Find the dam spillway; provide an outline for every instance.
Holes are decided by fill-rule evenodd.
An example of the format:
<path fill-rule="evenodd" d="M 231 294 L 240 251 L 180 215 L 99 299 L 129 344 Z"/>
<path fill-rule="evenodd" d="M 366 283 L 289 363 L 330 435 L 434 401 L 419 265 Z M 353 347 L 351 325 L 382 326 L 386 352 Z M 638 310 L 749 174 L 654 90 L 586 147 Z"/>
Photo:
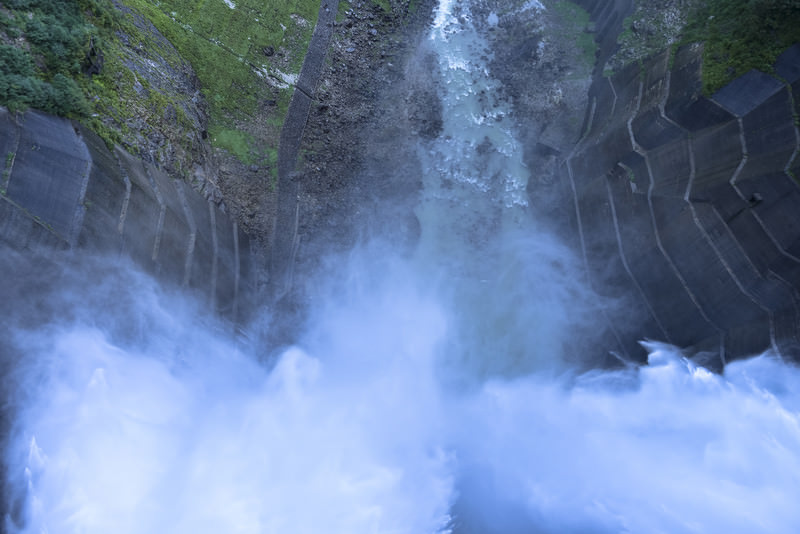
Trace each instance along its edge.
<path fill-rule="evenodd" d="M 120 258 L 73 258 L 50 268 L 7 254 L 5 271 L 21 275 L 4 288 L 6 342 L 3 351 L 11 409 L 5 448 L 7 514 L 4 525 L 9 532 L 457 532 L 754 532 L 794 532 L 800 521 L 793 502 L 798 490 L 800 374 L 773 352 L 731 363 L 716 375 L 667 344 L 645 342 L 646 365 L 620 355 L 613 370 L 595 366 L 594 355 L 612 348 L 603 346 L 582 353 L 589 332 L 604 323 L 581 257 L 553 235 L 525 194 L 525 181 L 537 171 L 524 163 L 509 101 L 495 97 L 502 89 L 487 67 L 486 31 L 495 18 L 479 19 L 466 3 L 441 1 L 425 43 L 439 70 L 434 75 L 442 102 L 442 135 L 420 139 L 413 149 L 424 175 L 416 213 L 420 221 L 419 243 L 410 255 L 400 254 L 380 235 L 325 260 L 323 269 L 303 281 L 313 302 L 288 347 L 258 345 L 281 309 L 263 301 L 238 337 L 208 309 L 207 301 L 153 278 Z M 522 16 L 541 17 L 543 7 L 531 1 Z M 588 167 L 597 161 L 576 150 L 573 159 Z M 610 298 L 600 304 L 625 317 Z"/>

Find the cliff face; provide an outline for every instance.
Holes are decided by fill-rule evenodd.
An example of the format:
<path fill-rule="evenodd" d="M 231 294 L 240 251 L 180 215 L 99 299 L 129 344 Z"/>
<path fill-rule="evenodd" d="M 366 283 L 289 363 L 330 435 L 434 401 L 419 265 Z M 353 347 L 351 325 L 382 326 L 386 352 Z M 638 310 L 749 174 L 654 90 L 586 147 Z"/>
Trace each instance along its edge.
<path fill-rule="evenodd" d="M 635 341 L 644 338 L 662 339 L 688 348 L 708 365 L 718 368 L 727 361 L 771 348 L 789 358 L 800 358 L 800 222 L 797 217 L 800 202 L 797 117 L 800 85 L 800 46 L 795 45 L 778 58 L 773 76 L 752 70 L 708 98 L 702 96 L 702 46 L 696 45 L 680 48 L 671 63 L 668 50 L 607 78 L 595 74 L 582 137 L 559 168 L 574 206 L 573 220 L 593 288 L 608 299 L 607 318 L 620 352 L 635 361 L 643 356 Z M 598 23 L 601 65 L 625 8 L 624 3 L 586 2 L 586 6 Z"/>
<path fill-rule="evenodd" d="M 0 109 L 0 150 L 6 159 L 0 189 L 0 248 L 42 260 L 54 250 L 78 249 L 118 257 L 129 257 L 160 280 L 191 289 L 225 317 L 241 322 L 247 315 L 246 299 L 262 288 L 255 278 L 268 277 L 274 290 L 283 278 L 290 280 L 300 235 L 308 242 L 328 227 L 332 212 L 349 216 L 365 195 L 352 195 L 354 179 L 363 165 L 365 135 L 363 131 L 380 105 L 376 98 L 379 88 L 401 77 L 407 51 L 415 44 L 400 45 L 407 30 L 406 21 L 415 19 L 414 28 L 424 27 L 431 6 L 403 1 L 384 6 L 371 2 L 338 5 L 334 2 L 319 3 L 319 22 L 299 76 L 284 91 L 294 94 L 281 130 L 275 167 L 280 167 L 280 184 L 264 176 L 260 164 L 216 165 L 229 160 L 211 152 L 208 117 L 199 115 L 193 129 L 178 120 L 171 133 L 188 132 L 203 145 L 188 152 L 204 162 L 202 183 L 184 181 L 169 163 L 175 159 L 158 159 L 138 145 L 138 155 L 117 146 L 112 151 L 94 131 L 80 123 L 34 111 L 22 113 Z M 197 90 L 191 66 L 183 61 L 174 47 L 147 19 L 116 2 L 123 15 L 130 16 L 142 32 L 140 44 L 124 36 L 123 59 L 144 92 L 171 101 L 159 91 L 172 91 L 177 106 L 185 100 L 205 110 L 203 97 Z M 161 143 L 163 136 L 147 134 L 149 114 L 160 111 L 146 106 L 128 118 L 131 134 L 142 133 L 142 143 Z M 227 187 L 223 176 L 234 176 L 242 187 Z M 106 66 L 117 60 L 106 50 Z"/>

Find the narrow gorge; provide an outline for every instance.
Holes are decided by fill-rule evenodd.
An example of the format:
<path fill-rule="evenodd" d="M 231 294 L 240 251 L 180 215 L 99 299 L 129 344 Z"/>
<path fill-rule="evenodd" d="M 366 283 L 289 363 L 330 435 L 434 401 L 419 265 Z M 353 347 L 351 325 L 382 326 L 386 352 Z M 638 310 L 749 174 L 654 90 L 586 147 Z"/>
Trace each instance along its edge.
<path fill-rule="evenodd" d="M 246 1 L 174 2 L 76 2 L 93 23 L 90 68 L 74 87 L 103 96 L 113 78 L 120 92 L 132 82 L 129 104 L 88 99 L 93 114 L 60 117 L 10 101 L 0 112 L 0 153 L 7 154 L 0 195 L 2 335 L 2 532 L 24 533 L 498 532 L 796 532 L 800 519 L 794 503 L 800 489 L 800 157 L 800 41 L 783 47 L 763 70 L 736 71 L 711 90 L 715 41 L 690 41 L 696 2 L 451 0 L 291 2 L 275 9 Z M 15 0 L 2 10 L 5 76 L 29 76 L 48 61 L 23 65 L 14 43 L 38 50 L 32 20 L 56 16 L 32 0 Z M 39 92 L 63 86 L 52 78 L 27 85 Z M 800 7 L 787 1 L 787 12 L 800 18 Z"/>

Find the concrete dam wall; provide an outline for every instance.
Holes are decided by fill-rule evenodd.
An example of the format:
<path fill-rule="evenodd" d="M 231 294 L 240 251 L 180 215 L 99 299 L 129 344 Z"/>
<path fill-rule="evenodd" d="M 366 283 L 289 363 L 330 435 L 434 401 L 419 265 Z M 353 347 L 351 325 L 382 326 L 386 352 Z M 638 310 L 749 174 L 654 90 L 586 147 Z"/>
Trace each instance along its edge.
<path fill-rule="evenodd" d="M 642 356 L 635 342 L 643 338 L 664 340 L 705 355 L 704 363 L 718 368 L 727 361 L 771 348 L 792 359 L 800 358 L 800 173 L 798 114 L 800 110 L 800 44 L 788 49 L 776 62 L 774 76 L 752 70 L 707 99 L 701 93 L 702 45 L 690 45 L 678 49 L 672 60 L 667 50 L 641 65 L 634 64 L 610 78 L 595 75 L 583 135 L 559 170 L 574 203 L 574 218 L 592 287 L 610 299 L 608 317 L 622 353 L 635 360 Z M 598 25 L 599 39 L 622 18 L 595 6 L 610 23 Z"/>
<path fill-rule="evenodd" d="M 6 159 L 0 187 L 0 244 L 16 250 L 37 252 L 73 248 L 115 256 L 126 255 L 161 280 L 193 289 L 222 315 L 233 320 L 238 319 L 254 273 L 249 239 L 225 213 L 182 182 L 171 179 L 164 172 L 117 148 L 112 153 L 97 135 L 75 122 L 33 111 L 15 115 L 0 107 L 0 153 Z"/>

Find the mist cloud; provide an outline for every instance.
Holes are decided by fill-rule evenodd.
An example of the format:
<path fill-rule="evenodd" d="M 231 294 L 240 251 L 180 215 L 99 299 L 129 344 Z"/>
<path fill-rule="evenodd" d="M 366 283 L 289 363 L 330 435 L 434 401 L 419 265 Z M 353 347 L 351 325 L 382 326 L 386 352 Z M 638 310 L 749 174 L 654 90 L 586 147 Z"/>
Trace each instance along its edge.
<path fill-rule="evenodd" d="M 722 377 L 688 363 L 672 346 L 650 345 L 650 365 L 638 369 L 555 375 L 552 369 L 486 377 L 457 387 L 443 375 L 442 361 L 460 361 L 459 325 L 464 324 L 441 282 L 420 276 L 414 263 L 364 252 L 329 272 L 315 294 L 317 305 L 298 343 L 267 364 L 238 341 L 191 299 L 166 289 L 126 266 L 96 261 L 106 280 L 97 286 L 86 283 L 86 267 L 59 275 L 60 287 L 41 297 L 60 309 L 60 315 L 17 325 L 9 344 L 20 358 L 14 374 L 16 412 L 7 457 L 9 487 L 18 504 L 6 527 L 12 532 L 477 532 L 792 532 L 800 525 L 800 515 L 794 505 L 800 479 L 800 372 L 768 355 L 730 365 Z"/>

